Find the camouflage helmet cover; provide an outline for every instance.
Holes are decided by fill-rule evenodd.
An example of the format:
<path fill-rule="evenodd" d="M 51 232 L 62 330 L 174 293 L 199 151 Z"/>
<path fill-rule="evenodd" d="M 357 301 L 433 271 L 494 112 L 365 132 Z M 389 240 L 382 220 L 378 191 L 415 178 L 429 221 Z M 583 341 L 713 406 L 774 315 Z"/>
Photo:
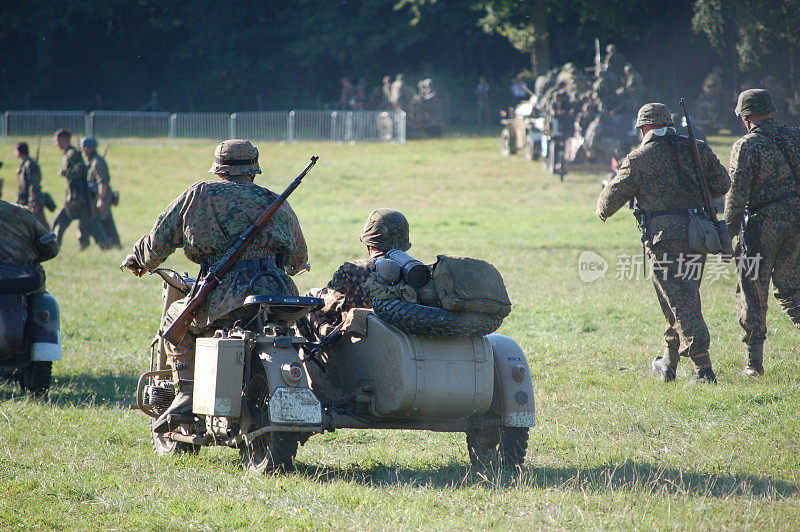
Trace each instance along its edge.
<path fill-rule="evenodd" d="M 235 139 L 229 139 L 220 143 L 215 150 L 214 161 L 208 173 L 231 176 L 260 174 L 261 172 L 258 161 L 258 150 L 249 140 Z"/>
<path fill-rule="evenodd" d="M 635 127 L 639 128 L 645 125 L 673 126 L 674 124 L 671 111 L 667 106 L 661 103 L 648 103 L 643 105 L 638 112 Z"/>
<path fill-rule="evenodd" d="M 746 90 L 740 93 L 735 110 L 737 116 L 743 116 L 769 114 L 776 111 L 769 93 L 766 89 L 755 88 Z"/>
<path fill-rule="evenodd" d="M 411 246 L 409 239 L 409 225 L 404 215 L 398 211 L 386 208 L 374 210 L 368 217 L 359 237 L 360 241 L 381 251 L 388 251 L 392 249 L 408 250 Z"/>
<path fill-rule="evenodd" d="M 98 141 L 93 137 L 82 137 L 80 141 L 80 144 L 81 148 L 91 148 L 96 149 L 98 146 Z"/>

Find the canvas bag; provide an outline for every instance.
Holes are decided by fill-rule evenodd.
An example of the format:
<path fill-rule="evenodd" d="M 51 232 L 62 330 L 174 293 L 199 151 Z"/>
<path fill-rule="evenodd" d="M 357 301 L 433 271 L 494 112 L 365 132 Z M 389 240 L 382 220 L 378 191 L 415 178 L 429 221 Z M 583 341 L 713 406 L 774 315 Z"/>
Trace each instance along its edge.
<path fill-rule="evenodd" d="M 721 254 L 723 249 L 719 235 L 712 221 L 707 217 L 691 212 L 689 214 L 688 237 L 688 247 L 691 252 L 706 254 Z"/>
<path fill-rule="evenodd" d="M 434 266 L 433 277 L 437 293 L 444 309 L 455 312 L 473 312 L 493 315 L 499 317 L 506 317 L 511 312 L 511 303 L 502 277 L 496 268 L 486 261 L 465 257 L 439 255 Z"/>

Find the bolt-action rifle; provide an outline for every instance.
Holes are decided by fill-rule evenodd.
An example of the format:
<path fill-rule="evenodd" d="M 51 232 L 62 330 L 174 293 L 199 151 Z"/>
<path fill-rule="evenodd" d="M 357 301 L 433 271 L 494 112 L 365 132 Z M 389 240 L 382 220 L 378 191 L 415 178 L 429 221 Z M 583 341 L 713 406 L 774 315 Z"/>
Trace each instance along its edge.
<path fill-rule="evenodd" d="M 724 220 L 718 220 L 715 209 L 713 208 L 711 195 L 709 186 L 703 171 L 696 139 L 695 136 L 693 126 L 686 108 L 684 99 L 680 97 L 680 102 L 686 121 L 686 127 L 690 144 L 693 163 L 696 171 L 701 190 L 701 194 L 704 208 L 708 217 L 712 221 L 717 232 L 722 246 L 722 255 L 724 259 L 729 260 L 733 257 L 733 252 L 731 240 Z"/>
<path fill-rule="evenodd" d="M 220 281 L 231 268 L 244 251 L 248 248 L 255 238 L 269 222 L 291 193 L 298 187 L 305 176 L 317 162 L 319 156 L 312 156 L 308 165 L 301 173 L 287 188 L 261 215 L 256 221 L 241 234 L 234 245 L 227 251 L 226 255 L 210 268 L 206 275 L 198 281 L 194 294 L 187 302 L 184 308 L 167 330 L 163 332 L 163 337 L 174 345 L 178 344 L 184 337 L 189 328 L 190 324 L 212 291 L 219 285 Z"/>

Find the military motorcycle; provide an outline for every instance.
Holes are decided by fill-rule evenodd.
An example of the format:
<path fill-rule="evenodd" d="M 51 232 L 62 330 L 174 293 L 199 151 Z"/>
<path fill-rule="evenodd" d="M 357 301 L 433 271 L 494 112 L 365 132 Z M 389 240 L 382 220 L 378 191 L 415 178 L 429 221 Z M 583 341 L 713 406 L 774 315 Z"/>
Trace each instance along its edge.
<path fill-rule="evenodd" d="M 23 392 L 29 393 L 34 396 L 44 396 L 48 393 L 51 382 L 52 363 L 62 360 L 59 309 L 56 299 L 47 292 L 36 292 L 40 285 L 39 273 L 31 268 L 7 263 L 0 263 L 0 377 L 11 380 L 19 384 Z"/>
<path fill-rule="evenodd" d="M 535 425 L 533 386 L 526 356 L 514 339 L 498 334 L 443 338 L 408 333 L 384 321 L 372 309 L 352 309 L 341 326 L 317 342 L 299 333 L 304 316 L 324 305 L 320 298 L 285 295 L 249 295 L 242 303 L 256 312 L 253 319 L 196 340 L 192 413 L 170 416 L 168 433 L 151 433 L 154 451 L 161 456 L 181 452 L 198 452 L 200 447 L 224 445 L 238 450 L 244 469 L 259 473 L 291 469 L 299 447 L 313 435 L 340 429 L 407 429 L 465 433 L 470 462 L 479 466 L 521 466 L 527 450 L 529 428 Z M 167 409 L 176 394 L 162 339 L 158 334 L 151 344 L 150 369 L 139 378 L 134 407 L 151 417 L 151 424 Z M 196 280 L 171 270 L 157 268 L 156 272 L 163 280 L 162 317 L 172 303 L 188 294 Z"/>

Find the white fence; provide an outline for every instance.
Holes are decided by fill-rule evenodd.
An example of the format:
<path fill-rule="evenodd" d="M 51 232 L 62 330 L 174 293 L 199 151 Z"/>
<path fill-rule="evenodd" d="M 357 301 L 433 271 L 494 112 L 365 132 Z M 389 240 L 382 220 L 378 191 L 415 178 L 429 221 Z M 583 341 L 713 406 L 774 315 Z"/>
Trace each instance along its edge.
<path fill-rule="evenodd" d="M 88 113 L 71 111 L 5 111 L 0 118 L 0 139 L 4 142 L 10 137 L 52 135 L 57 129 L 64 128 L 74 133 L 101 138 L 133 138 L 178 140 L 183 139 L 201 139 L 222 140 L 228 138 L 244 138 L 256 141 L 282 141 L 387 142 L 404 143 L 406 139 L 406 114 L 401 111 L 309 111 L 218 113 L 172 113 L 109 111 L 93 111 Z"/>

